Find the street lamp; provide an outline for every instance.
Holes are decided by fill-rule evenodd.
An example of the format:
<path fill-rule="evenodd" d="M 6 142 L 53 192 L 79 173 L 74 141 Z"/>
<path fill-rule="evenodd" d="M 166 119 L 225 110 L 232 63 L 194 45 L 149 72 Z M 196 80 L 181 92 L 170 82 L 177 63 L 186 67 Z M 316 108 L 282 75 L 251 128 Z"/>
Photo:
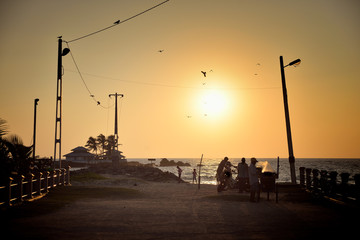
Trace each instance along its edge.
<path fill-rule="evenodd" d="M 39 99 L 37 97 L 34 101 L 34 120 L 33 135 L 33 161 L 35 161 L 35 149 L 36 143 L 35 145 L 36 139 L 36 119 L 37 107 Z"/>
<path fill-rule="evenodd" d="M 284 68 L 288 66 L 295 66 L 299 64 L 300 64 L 301 60 L 297 59 L 284 66 L 283 62 L 283 58 L 284 57 L 280 56 L 280 64 L 281 70 L 282 84 L 283 96 L 285 115 L 286 124 L 287 136 L 288 145 L 289 159 L 290 167 L 291 179 L 291 183 L 296 184 L 295 162 L 295 158 L 293 152 L 293 148 L 291 132 L 290 121 L 288 105 L 287 92 L 285 77 Z"/>
<path fill-rule="evenodd" d="M 57 151 L 57 145 L 59 145 L 58 153 L 59 159 L 59 167 L 61 170 L 61 136 L 62 108 L 62 57 L 66 55 L 70 52 L 70 48 L 62 48 L 62 37 L 60 36 L 58 40 L 58 56 L 57 77 L 57 89 L 56 106 L 56 110 L 55 131 L 55 138 L 54 153 L 54 157 L 53 168 L 55 168 L 56 155 Z"/>

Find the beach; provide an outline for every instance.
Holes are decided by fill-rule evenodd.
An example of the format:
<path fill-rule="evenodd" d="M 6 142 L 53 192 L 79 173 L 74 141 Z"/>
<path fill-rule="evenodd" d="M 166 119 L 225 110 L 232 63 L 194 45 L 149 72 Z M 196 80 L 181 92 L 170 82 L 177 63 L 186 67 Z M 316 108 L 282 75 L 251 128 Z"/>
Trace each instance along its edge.
<path fill-rule="evenodd" d="M 10 208 L 1 212 L 1 228 L 2 236 L 12 236 L 8 239 L 163 239 L 300 239 L 321 237 L 321 239 L 343 239 L 357 236 L 358 215 L 359 211 L 312 200 L 309 196 L 302 194 L 294 196 L 284 193 L 279 196 L 279 203 L 275 203 L 275 193 L 270 194 L 270 201 L 266 201 L 266 193 L 262 193 L 259 203 L 249 203 L 249 193 L 239 193 L 235 190 L 217 193 L 215 185 L 201 185 L 200 190 L 196 185 L 169 180 L 161 182 L 157 181 L 150 181 L 127 175 L 99 174 L 97 178 L 93 178 L 88 180 L 72 181 L 72 185 L 57 188 L 41 199 Z"/>

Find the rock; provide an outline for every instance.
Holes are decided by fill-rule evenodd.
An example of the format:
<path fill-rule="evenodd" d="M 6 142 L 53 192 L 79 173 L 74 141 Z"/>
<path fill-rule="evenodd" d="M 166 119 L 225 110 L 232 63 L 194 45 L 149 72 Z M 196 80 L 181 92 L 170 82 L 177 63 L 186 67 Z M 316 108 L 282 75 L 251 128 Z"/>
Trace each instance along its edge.
<path fill-rule="evenodd" d="M 160 166 L 192 166 L 188 163 L 184 163 L 181 161 L 175 162 L 174 160 L 170 160 L 170 162 L 168 159 L 164 158 L 160 161 Z"/>
<path fill-rule="evenodd" d="M 100 164 L 95 164 L 91 166 L 87 169 L 81 171 L 94 172 L 100 174 L 108 174 L 125 175 L 130 177 L 134 177 L 142 179 L 149 181 L 164 182 L 174 181 L 178 181 L 178 177 L 172 173 L 168 172 L 164 172 L 157 168 L 147 166 L 140 164 L 135 166 L 131 165 L 124 164 L 114 170 L 111 163 L 107 164 L 108 163 L 102 163 Z M 180 181 L 183 182 L 183 180 Z"/>

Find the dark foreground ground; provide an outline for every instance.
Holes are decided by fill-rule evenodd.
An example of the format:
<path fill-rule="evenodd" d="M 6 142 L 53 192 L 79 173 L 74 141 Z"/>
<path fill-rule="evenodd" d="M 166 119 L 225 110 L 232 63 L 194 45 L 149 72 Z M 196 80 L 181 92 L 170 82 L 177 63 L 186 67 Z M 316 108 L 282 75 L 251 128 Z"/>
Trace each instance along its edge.
<path fill-rule="evenodd" d="M 235 191 L 230 191 L 218 194 L 215 186 L 207 185 L 202 185 L 199 191 L 195 185 L 180 183 L 158 183 L 132 178 L 120 178 L 112 179 L 107 175 L 107 179 L 89 183 L 75 183 L 71 186 L 54 189 L 46 197 L 1 211 L 1 239 L 125 239 L 266 239 L 349 239 L 358 238 L 359 220 L 359 211 L 312 200 L 305 196 L 290 197 L 286 195 L 280 195 L 280 201 L 277 205 L 274 200 L 275 195 L 270 195 L 270 201 L 266 201 L 264 193 L 259 203 L 249 203 L 247 194 L 240 194 Z"/>

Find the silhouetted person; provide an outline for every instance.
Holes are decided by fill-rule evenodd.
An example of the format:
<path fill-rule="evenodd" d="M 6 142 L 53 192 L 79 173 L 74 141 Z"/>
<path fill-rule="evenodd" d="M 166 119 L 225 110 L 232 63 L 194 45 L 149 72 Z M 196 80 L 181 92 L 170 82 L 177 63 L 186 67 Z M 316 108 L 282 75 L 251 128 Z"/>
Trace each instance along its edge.
<path fill-rule="evenodd" d="M 228 157 L 225 157 L 219 164 L 217 170 L 217 181 L 220 182 L 222 175 L 223 171 L 227 161 L 228 161 Z"/>
<path fill-rule="evenodd" d="M 245 161 L 245 158 L 242 158 L 240 163 L 238 165 L 238 171 L 239 189 L 239 193 L 241 193 L 246 190 L 245 189 L 246 182 L 247 182 L 249 177 L 248 172 L 248 166 Z"/>
<path fill-rule="evenodd" d="M 256 158 L 251 158 L 251 163 L 248 170 L 249 174 L 250 193 L 250 202 L 256 202 L 255 199 L 255 194 L 257 191 L 257 202 L 259 199 L 259 183 L 257 170 L 255 165 L 257 161 Z"/>
<path fill-rule="evenodd" d="M 193 169 L 193 174 L 192 172 L 193 176 L 193 181 L 192 179 L 193 183 L 195 183 L 193 182 L 197 183 L 197 174 L 196 169 Z"/>
<path fill-rule="evenodd" d="M 179 184 L 181 181 L 181 175 L 183 170 L 178 166 L 177 167 L 179 180 Z"/>

